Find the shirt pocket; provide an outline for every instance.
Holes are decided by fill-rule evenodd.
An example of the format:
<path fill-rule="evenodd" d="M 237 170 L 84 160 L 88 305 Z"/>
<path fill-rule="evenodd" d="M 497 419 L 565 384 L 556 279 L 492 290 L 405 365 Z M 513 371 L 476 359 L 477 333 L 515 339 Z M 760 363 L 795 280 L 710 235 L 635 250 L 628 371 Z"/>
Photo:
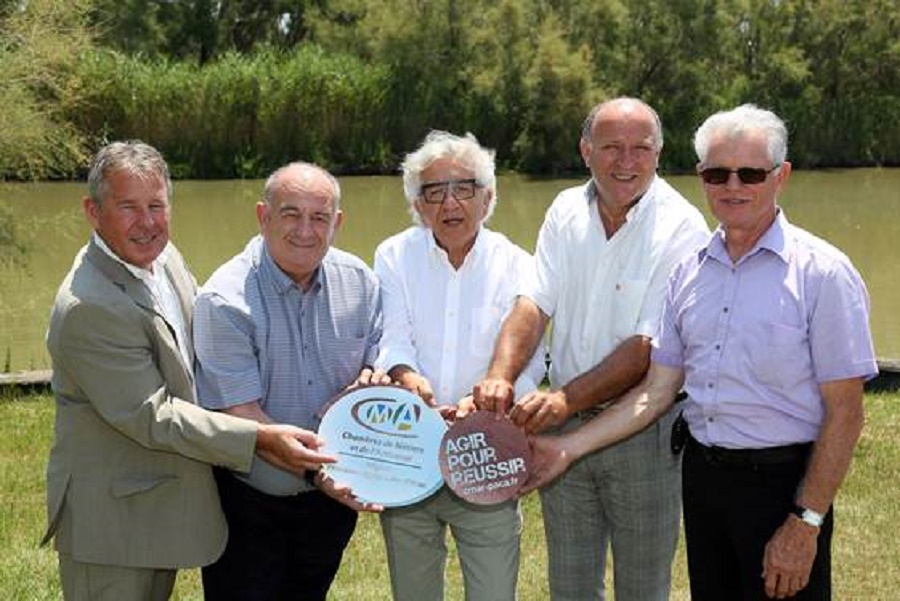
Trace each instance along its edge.
<path fill-rule="evenodd" d="M 612 321 L 611 330 L 617 344 L 634 335 L 649 282 L 649 279 L 622 279 L 615 284 L 611 306 L 612 310 L 610 317 Z"/>
<path fill-rule="evenodd" d="M 753 363 L 750 367 L 760 382 L 781 387 L 793 387 L 811 376 L 811 362 L 809 350 L 808 335 L 806 328 L 781 323 L 763 322 L 755 327 L 748 338 L 746 351 Z"/>

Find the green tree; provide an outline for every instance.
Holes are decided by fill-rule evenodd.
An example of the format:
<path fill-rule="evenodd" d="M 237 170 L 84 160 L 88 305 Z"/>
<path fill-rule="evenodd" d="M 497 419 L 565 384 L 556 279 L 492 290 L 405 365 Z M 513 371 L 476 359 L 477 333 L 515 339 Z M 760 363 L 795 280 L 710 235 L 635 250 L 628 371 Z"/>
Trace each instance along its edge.
<path fill-rule="evenodd" d="M 543 22 L 536 41 L 536 55 L 526 77 L 528 105 L 525 124 L 515 146 L 521 161 L 521 167 L 530 172 L 555 173 L 580 168 L 582 164 L 578 151 L 581 125 L 593 101 L 590 74 L 591 55 L 586 46 L 572 52 L 565 40 L 558 19 L 552 13 Z"/>
<path fill-rule="evenodd" d="M 80 167 L 84 159 L 82 150 L 83 134 L 75 129 L 63 116 L 67 107 L 77 103 L 78 91 L 71 74 L 80 52 L 92 45 L 90 32 L 85 23 L 88 0 L 74 0 L 65 3 L 52 0 L 30 0 L 25 3 L 5 4 L 0 14 L 5 14 L 0 23 L 0 71 L 3 82 L 0 88 L 0 149 L 0 178 L 26 179 L 70 176 Z"/>

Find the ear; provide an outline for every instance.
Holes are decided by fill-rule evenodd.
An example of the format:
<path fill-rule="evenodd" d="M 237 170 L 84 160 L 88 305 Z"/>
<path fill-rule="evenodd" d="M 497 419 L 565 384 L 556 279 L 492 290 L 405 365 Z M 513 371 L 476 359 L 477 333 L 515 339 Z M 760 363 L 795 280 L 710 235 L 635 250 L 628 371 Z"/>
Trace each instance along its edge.
<path fill-rule="evenodd" d="M 94 230 L 99 230 L 100 207 L 89 197 L 85 196 L 82 200 L 82 207 L 86 218 Z"/>
<path fill-rule="evenodd" d="M 489 210 L 490 206 L 494 201 L 494 190 L 487 190 L 485 196 L 485 206 L 484 204 L 485 211 Z"/>
<path fill-rule="evenodd" d="M 778 180 L 778 187 L 779 193 L 783 188 L 789 178 L 792 171 L 792 166 L 790 162 L 784 161 L 779 169 L 777 174 Z"/>
<path fill-rule="evenodd" d="M 335 215 L 333 228 L 336 233 L 341 228 L 344 218 L 344 214 L 342 210 L 338 210 Z"/>
<path fill-rule="evenodd" d="M 582 136 L 580 139 L 579 145 L 580 151 L 584 164 L 589 167 L 590 163 L 589 159 L 590 157 L 592 146 L 591 142 Z"/>
<path fill-rule="evenodd" d="M 256 215 L 261 233 L 269 219 L 268 206 L 264 201 L 259 201 L 256 205 Z"/>
<path fill-rule="evenodd" d="M 426 212 L 423 210 L 424 206 L 421 200 L 417 199 L 418 200 L 413 201 L 413 207 L 417 214 L 422 225 L 429 228 L 431 227 L 430 221 L 426 218 Z"/>

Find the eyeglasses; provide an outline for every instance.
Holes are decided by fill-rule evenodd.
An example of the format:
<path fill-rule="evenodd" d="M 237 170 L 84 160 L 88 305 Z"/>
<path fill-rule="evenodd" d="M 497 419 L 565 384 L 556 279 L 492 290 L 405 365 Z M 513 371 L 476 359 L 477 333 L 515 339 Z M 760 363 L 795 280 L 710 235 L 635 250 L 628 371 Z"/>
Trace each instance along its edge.
<path fill-rule="evenodd" d="M 769 174 L 777 169 L 782 165 L 778 164 L 769 169 L 759 168 L 743 167 L 736 169 L 729 169 L 722 167 L 713 167 L 704 169 L 699 172 L 699 175 L 706 184 L 715 185 L 723 185 L 727 183 L 732 173 L 736 173 L 740 181 L 744 184 L 759 184 L 766 180 Z"/>
<path fill-rule="evenodd" d="M 420 195 L 425 203 L 438 205 L 443 203 L 449 191 L 455 200 L 460 201 L 473 199 L 477 190 L 484 187 L 482 184 L 478 183 L 476 179 L 461 179 L 459 180 L 450 180 L 423 184 L 420 189 Z"/>

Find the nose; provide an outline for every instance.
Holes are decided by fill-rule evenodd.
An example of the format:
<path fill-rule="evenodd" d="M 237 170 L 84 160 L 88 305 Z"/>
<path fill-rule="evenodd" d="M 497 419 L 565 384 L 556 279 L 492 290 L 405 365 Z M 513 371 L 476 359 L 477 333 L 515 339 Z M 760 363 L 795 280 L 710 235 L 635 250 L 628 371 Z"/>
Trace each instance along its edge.
<path fill-rule="evenodd" d="M 725 183 L 725 187 L 729 189 L 736 189 L 740 188 L 743 184 L 738 175 L 737 171 L 732 171 L 728 174 L 728 178 Z"/>
<path fill-rule="evenodd" d="M 453 192 L 448 188 L 444 193 L 444 194 L 441 206 L 441 209 L 445 211 L 451 210 L 460 207 L 462 203 L 458 200 Z"/>
<path fill-rule="evenodd" d="M 152 211 L 148 208 L 144 208 L 139 211 L 138 219 L 140 224 L 146 227 L 152 227 L 155 223 L 154 215 Z"/>

